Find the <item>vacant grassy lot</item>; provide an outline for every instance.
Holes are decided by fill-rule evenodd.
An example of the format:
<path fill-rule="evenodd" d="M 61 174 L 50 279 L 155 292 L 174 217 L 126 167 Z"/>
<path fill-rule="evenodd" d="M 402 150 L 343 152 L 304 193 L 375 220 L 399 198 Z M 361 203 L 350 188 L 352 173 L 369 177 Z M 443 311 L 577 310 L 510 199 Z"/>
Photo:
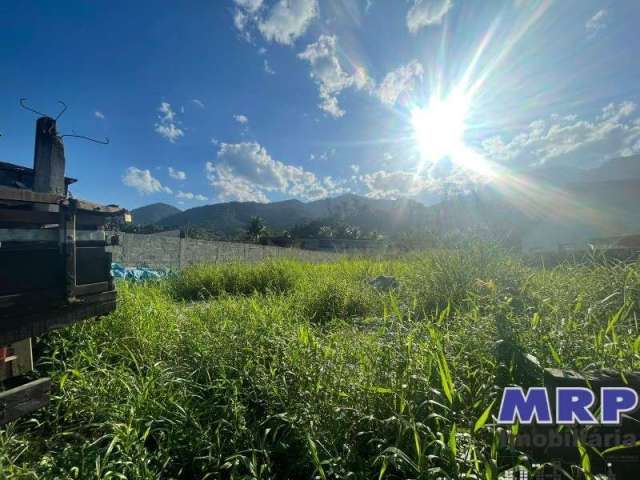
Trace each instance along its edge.
<path fill-rule="evenodd" d="M 523 354 L 534 354 L 542 365 L 579 369 L 607 367 L 625 371 L 640 368 L 640 333 L 636 319 L 640 297 L 640 265 L 607 264 L 600 261 L 545 270 L 526 267 L 517 260 L 486 246 L 465 251 L 426 253 L 389 261 L 351 260 L 319 265 L 292 262 L 196 267 L 162 283 L 143 285 L 119 283 L 120 305 L 114 315 L 57 332 L 42 340 L 39 372 L 53 377 L 55 388 L 50 407 L 0 431 L 0 478 L 281 478 L 494 478 L 518 457 L 495 447 L 496 430 L 488 413 L 505 384 L 536 382 L 540 373 L 519 361 Z M 400 287 L 392 291 L 376 291 L 368 281 L 381 274 L 395 276 Z"/>

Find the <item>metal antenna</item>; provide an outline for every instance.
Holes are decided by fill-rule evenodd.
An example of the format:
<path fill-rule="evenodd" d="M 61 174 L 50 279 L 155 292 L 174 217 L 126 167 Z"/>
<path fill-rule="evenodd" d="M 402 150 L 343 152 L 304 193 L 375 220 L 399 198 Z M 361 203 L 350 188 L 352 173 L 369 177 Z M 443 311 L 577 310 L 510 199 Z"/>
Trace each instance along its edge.
<path fill-rule="evenodd" d="M 20 102 L 21 107 L 27 110 L 37 114 L 41 116 L 47 116 L 47 115 L 32 108 L 26 105 L 25 102 L 28 99 L 26 98 L 21 98 L 19 104 Z"/>
<path fill-rule="evenodd" d="M 21 97 L 20 102 L 21 107 L 27 110 L 42 116 L 48 117 L 49 115 L 46 114 L 27 106 L 25 102 L 26 102 L 27 98 L 22 98 Z M 60 118 L 67 109 L 68 108 L 66 104 L 62 101 L 58 99 L 58 103 L 60 103 L 63 107 L 62 109 L 55 118 L 56 121 Z"/>
<path fill-rule="evenodd" d="M 101 140 L 82 135 L 79 135 L 72 131 L 71 134 L 56 135 L 60 139 L 67 137 L 78 138 L 90 141 L 96 143 L 105 145 L 110 143 L 110 139 L 106 136 L 104 140 Z M 26 103 L 27 98 L 21 98 L 20 103 L 21 107 L 27 110 L 37 114 L 41 116 L 48 117 L 48 115 L 29 107 Z M 56 121 L 65 113 L 68 107 L 66 103 L 60 100 L 57 101 L 62 105 L 62 109 L 54 119 Z M 48 132 L 51 133 L 56 133 L 54 132 Z"/>
<path fill-rule="evenodd" d="M 56 121 L 62 116 L 67 109 L 68 108 L 66 104 L 63 101 L 59 100 L 58 99 L 58 103 L 60 103 L 63 107 L 63 108 L 58 114 L 55 118 Z"/>
<path fill-rule="evenodd" d="M 105 145 L 110 143 L 110 139 L 106 136 L 104 141 L 102 140 L 95 139 L 87 136 L 82 135 L 78 135 L 74 133 L 70 134 L 66 134 L 60 135 L 57 137 L 61 139 L 67 137 L 84 139 L 92 142 Z"/>

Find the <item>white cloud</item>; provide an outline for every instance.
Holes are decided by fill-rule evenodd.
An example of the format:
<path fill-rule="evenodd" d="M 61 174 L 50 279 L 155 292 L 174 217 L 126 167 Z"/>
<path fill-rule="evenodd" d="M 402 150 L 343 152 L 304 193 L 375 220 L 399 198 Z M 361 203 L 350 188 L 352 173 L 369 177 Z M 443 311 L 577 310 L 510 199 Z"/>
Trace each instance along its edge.
<path fill-rule="evenodd" d="M 336 153 L 336 149 L 334 148 L 330 148 L 319 154 L 310 153 L 310 157 L 309 157 L 311 161 L 315 161 L 326 162 L 330 159 L 334 157 Z"/>
<path fill-rule="evenodd" d="M 212 162 L 207 162 L 206 167 L 207 177 L 212 185 L 216 188 L 218 195 L 218 199 L 223 202 L 230 201 L 250 201 L 268 204 L 269 200 L 265 194 L 246 179 L 234 175 L 227 166 L 214 166 Z"/>
<path fill-rule="evenodd" d="M 213 136 L 210 140 L 210 143 L 216 146 L 219 144 L 219 140 L 214 137 Z"/>
<path fill-rule="evenodd" d="M 171 143 L 175 143 L 176 140 L 184 135 L 183 130 L 179 128 L 174 124 L 164 125 L 160 124 L 156 124 L 155 131 L 164 137 L 168 139 Z"/>
<path fill-rule="evenodd" d="M 256 27 L 265 40 L 291 46 L 296 39 L 304 34 L 312 21 L 318 14 L 318 0 L 278 0 L 270 6 L 266 6 L 262 0 L 235 0 L 236 7 L 233 18 L 235 26 L 247 41 L 252 41 L 251 27 Z"/>
<path fill-rule="evenodd" d="M 234 24 L 237 29 L 242 33 L 247 41 L 251 41 L 251 37 L 249 33 L 245 31 L 245 29 L 250 19 L 249 15 L 242 10 L 237 9 L 234 14 Z"/>
<path fill-rule="evenodd" d="M 249 118 L 244 115 L 240 114 L 235 114 L 233 117 L 235 121 L 243 125 L 247 124 L 249 120 L 247 119 Z"/>
<path fill-rule="evenodd" d="M 366 0 L 365 5 L 365 14 L 368 14 L 370 11 L 373 5 L 373 0 Z"/>
<path fill-rule="evenodd" d="M 360 178 L 368 190 L 366 195 L 373 198 L 398 198 L 417 195 L 434 187 L 434 183 L 430 180 L 413 172 L 407 171 L 390 171 L 381 170 L 361 176 Z"/>
<path fill-rule="evenodd" d="M 266 14 L 264 18 L 258 23 L 258 28 L 266 40 L 273 41 L 286 45 L 292 45 L 294 41 L 304 33 L 313 19 L 318 13 L 318 5 L 317 0 L 279 0 Z"/>
<path fill-rule="evenodd" d="M 172 167 L 168 167 L 168 172 L 170 177 L 177 180 L 186 180 L 187 177 L 185 172 L 184 171 L 180 171 Z"/>
<path fill-rule="evenodd" d="M 191 100 L 191 102 L 200 108 L 203 109 L 205 108 L 205 105 L 203 101 L 194 98 L 194 99 Z"/>
<path fill-rule="evenodd" d="M 217 163 L 207 162 L 206 167 L 206 173 L 210 183 L 217 189 L 219 200 L 224 201 L 234 200 L 268 202 L 267 192 L 278 192 L 306 199 L 320 198 L 331 194 L 331 180 L 320 180 L 312 173 L 301 167 L 286 164 L 271 157 L 264 147 L 255 142 L 244 142 L 236 144 L 221 143 L 217 156 Z"/>
<path fill-rule="evenodd" d="M 161 114 L 158 118 L 163 122 L 173 122 L 175 119 L 175 113 L 172 109 L 171 105 L 167 102 L 162 102 L 158 110 Z"/>
<path fill-rule="evenodd" d="M 159 113 L 158 118 L 159 122 L 155 123 L 155 131 L 173 143 L 179 138 L 184 136 L 183 130 L 177 126 L 176 114 L 168 102 L 162 102 L 158 109 Z"/>
<path fill-rule="evenodd" d="M 105 115 L 100 111 L 95 111 L 94 114 L 96 118 L 100 119 L 104 119 L 105 117 Z"/>
<path fill-rule="evenodd" d="M 318 107 L 335 117 L 341 117 L 346 113 L 339 105 L 337 97 L 344 89 L 352 87 L 359 89 L 372 88 L 372 82 L 364 68 L 359 66 L 354 67 L 351 73 L 346 72 L 343 68 L 337 55 L 337 36 L 321 35 L 316 42 L 309 44 L 304 51 L 298 54 L 299 58 L 308 61 L 311 66 L 310 76 L 318 85 L 321 102 Z"/>
<path fill-rule="evenodd" d="M 275 74 L 275 72 L 269 63 L 267 59 L 264 59 L 263 67 L 266 74 L 273 75 Z"/>
<path fill-rule="evenodd" d="M 380 170 L 353 178 L 354 182 L 364 186 L 366 196 L 373 198 L 386 198 L 390 199 L 405 198 L 414 198 L 418 197 L 427 198 L 432 201 L 442 195 L 445 188 L 452 189 L 461 192 L 468 191 L 472 185 L 485 182 L 486 179 L 461 167 L 445 162 L 448 165 L 435 164 L 421 171 L 398 170 L 394 171 Z"/>
<path fill-rule="evenodd" d="M 608 14 L 607 9 L 602 9 L 597 12 L 586 22 L 585 27 L 588 33 L 592 36 L 596 35 L 599 32 L 607 27 L 606 21 Z"/>
<path fill-rule="evenodd" d="M 179 191 L 176 193 L 176 197 L 180 199 L 193 200 L 202 201 L 206 201 L 209 199 L 205 196 L 200 194 L 195 194 L 191 192 L 187 192 Z"/>
<path fill-rule="evenodd" d="M 159 180 L 153 177 L 148 169 L 142 170 L 135 167 L 129 167 L 122 178 L 122 181 L 124 185 L 134 188 L 141 194 L 149 194 L 158 192 L 162 192 L 170 194 L 173 193 L 171 189 L 162 185 Z"/>
<path fill-rule="evenodd" d="M 237 6 L 242 8 L 250 13 L 255 13 L 262 5 L 262 0 L 234 0 L 234 2 Z"/>
<path fill-rule="evenodd" d="M 350 167 L 352 171 L 356 174 L 358 174 L 360 170 L 360 166 L 356 164 L 351 164 Z"/>
<path fill-rule="evenodd" d="M 518 165 L 535 165 L 555 161 L 581 167 L 590 167 L 610 158 L 640 153 L 640 118 L 631 118 L 636 109 L 636 103 L 625 101 L 617 104 L 612 103 L 602 108 L 601 113 L 590 120 L 580 119 L 573 115 L 561 117 L 553 115 L 546 119 L 541 119 L 531 122 L 525 130 L 506 141 L 500 135 L 483 140 L 481 148 L 483 152 L 490 160 Z"/>
<path fill-rule="evenodd" d="M 390 72 L 386 75 L 376 91 L 377 97 L 384 103 L 388 105 L 394 105 L 402 95 L 411 91 L 415 88 L 417 80 L 422 78 L 424 71 L 423 67 L 416 59 Z"/>
<path fill-rule="evenodd" d="M 415 0 L 408 12 L 406 17 L 407 27 L 411 33 L 415 33 L 423 27 L 435 24 L 440 24 L 448 12 L 453 6 L 452 0 Z"/>

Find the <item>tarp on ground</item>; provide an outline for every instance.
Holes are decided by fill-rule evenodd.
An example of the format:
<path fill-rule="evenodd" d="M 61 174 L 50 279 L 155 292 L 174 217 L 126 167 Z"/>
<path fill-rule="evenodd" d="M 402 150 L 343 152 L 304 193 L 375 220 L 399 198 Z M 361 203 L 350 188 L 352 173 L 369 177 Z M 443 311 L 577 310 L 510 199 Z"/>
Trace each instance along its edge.
<path fill-rule="evenodd" d="M 113 262 L 111 266 L 111 273 L 114 278 L 122 278 L 137 281 L 157 280 L 165 277 L 170 273 L 168 270 L 154 269 L 143 267 L 126 267 L 118 263 Z"/>

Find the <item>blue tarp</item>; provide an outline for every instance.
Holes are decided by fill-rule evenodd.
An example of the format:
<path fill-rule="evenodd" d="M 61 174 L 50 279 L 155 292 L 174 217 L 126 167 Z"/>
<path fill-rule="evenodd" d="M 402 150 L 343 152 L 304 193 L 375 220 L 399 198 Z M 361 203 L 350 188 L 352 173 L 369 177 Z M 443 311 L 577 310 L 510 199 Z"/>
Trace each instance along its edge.
<path fill-rule="evenodd" d="M 168 275 L 169 271 L 148 268 L 144 267 L 126 267 L 118 263 L 113 262 L 111 266 L 111 273 L 114 278 L 123 278 L 138 281 L 156 280 L 163 278 Z"/>

